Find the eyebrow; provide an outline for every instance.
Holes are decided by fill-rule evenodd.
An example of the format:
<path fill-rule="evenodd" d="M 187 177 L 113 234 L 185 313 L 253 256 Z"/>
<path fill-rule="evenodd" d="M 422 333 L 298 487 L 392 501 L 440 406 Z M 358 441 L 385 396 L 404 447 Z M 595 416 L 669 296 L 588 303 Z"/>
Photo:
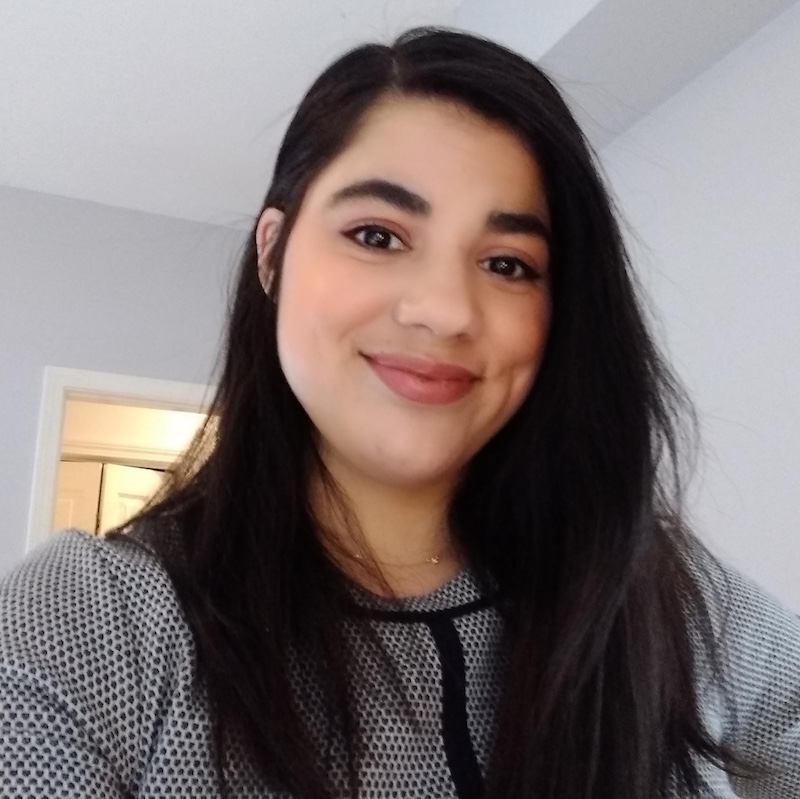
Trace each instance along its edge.
<path fill-rule="evenodd" d="M 418 216 L 429 216 L 431 212 L 431 204 L 419 195 L 398 184 L 382 179 L 369 179 L 346 186 L 335 192 L 329 203 L 329 208 L 345 201 L 358 198 L 373 198 L 381 200 L 399 209 Z"/>
<path fill-rule="evenodd" d="M 541 238 L 549 244 L 551 237 L 551 232 L 549 226 L 539 214 L 529 213 L 505 212 L 492 212 L 489 217 L 487 224 L 488 229 L 494 232 L 505 233 L 519 233 L 531 235 Z"/>
<path fill-rule="evenodd" d="M 374 178 L 348 185 L 334 193 L 328 205 L 332 207 L 352 199 L 371 198 L 380 200 L 396 208 L 416 216 L 425 217 L 431 215 L 431 206 L 429 202 L 414 192 L 396 183 L 382 179 Z M 550 227 L 539 214 L 532 213 L 497 211 L 490 213 L 486 227 L 493 232 L 532 235 L 543 239 L 549 243 L 551 238 Z"/>

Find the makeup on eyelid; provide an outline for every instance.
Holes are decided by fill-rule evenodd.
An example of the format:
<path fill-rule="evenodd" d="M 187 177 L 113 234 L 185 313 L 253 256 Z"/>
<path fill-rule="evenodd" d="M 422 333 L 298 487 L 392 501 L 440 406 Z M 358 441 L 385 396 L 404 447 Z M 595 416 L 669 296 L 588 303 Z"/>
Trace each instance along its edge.
<path fill-rule="evenodd" d="M 402 252 L 410 249 L 402 237 L 384 224 L 378 223 L 363 223 L 343 231 L 343 235 L 365 249 L 380 252 Z M 529 262 L 529 258 L 512 254 L 508 252 L 502 252 L 479 260 L 479 265 L 490 261 L 512 263 L 522 269 L 523 274 L 515 277 L 506 274 L 496 273 L 499 277 L 503 277 L 513 281 L 536 281 L 542 279 L 544 275 L 541 269 Z M 382 246 L 373 238 L 373 245 L 368 242 L 369 234 L 377 234 L 383 238 L 383 242 L 388 243 L 390 246 Z M 392 240 L 396 241 L 400 246 L 391 246 Z"/>

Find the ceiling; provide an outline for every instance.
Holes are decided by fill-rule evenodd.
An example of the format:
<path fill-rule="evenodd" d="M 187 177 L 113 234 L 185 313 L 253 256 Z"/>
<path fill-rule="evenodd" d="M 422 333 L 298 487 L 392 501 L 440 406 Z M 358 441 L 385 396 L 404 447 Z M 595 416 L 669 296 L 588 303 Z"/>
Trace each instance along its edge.
<path fill-rule="evenodd" d="M 600 148 L 797 0 L 403 0 L 191 0 L 105 0 L 1 0 L 0 5 L 0 184 L 142 211 L 236 228 L 249 227 L 268 183 L 277 146 L 296 102 L 315 75 L 346 48 L 368 40 L 388 40 L 407 27 L 423 24 L 455 26 L 493 37 L 538 60 L 561 82 L 596 147 Z"/>

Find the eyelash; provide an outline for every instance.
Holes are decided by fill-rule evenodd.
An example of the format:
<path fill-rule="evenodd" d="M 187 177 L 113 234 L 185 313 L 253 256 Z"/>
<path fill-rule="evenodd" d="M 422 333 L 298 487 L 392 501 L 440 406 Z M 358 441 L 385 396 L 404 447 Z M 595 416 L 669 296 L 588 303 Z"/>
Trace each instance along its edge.
<path fill-rule="evenodd" d="M 359 245 L 367 249 L 374 249 L 394 251 L 400 249 L 405 249 L 406 245 L 400 237 L 389 229 L 381 225 L 373 224 L 364 224 L 345 232 L 345 235 Z M 369 244 L 359 238 L 360 234 L 365 234 L 371 232 L 379 232 L 400 243 L 403 247 L 377 247 Z"/>
<path fill-rule="evenodd" d="M 358 226 L 345 232 L 344 235 L 365 249 L 376 250 L 397 251 L 408 247 L 399 236 L 384 226 L 375 224 L 367 224 Z M 535 281 L 542 279 L 542 274 L 523 260 L 515 256 L 507 255 L 500 255 L 484 259 L 481 264 L 489 262 L 505 262 L 513 264 L 516 272 L 518 268 L 522 272 L 515 277 L 497 274 L 513 282 L 524 280 Z M 388 237 L 390 242 L 393 240 L 400 243 L 402 247 L 378 247 L 367 243 L 360 237 L 371 232 L 378 232 Z"/>
<path fill-rule="evenodd" d="M 502 255 L 495 256 L 485 259 L 482 263 L 493 261 L 508 262 L 521 269 L 521 274 L 516 277 L 512 277 L 505 275 L 499 275 L 513 281 L 523 280 L 534 281 L 541 279 L 542 275 L 536 270 L 524 261 L 514 256 Z"/>

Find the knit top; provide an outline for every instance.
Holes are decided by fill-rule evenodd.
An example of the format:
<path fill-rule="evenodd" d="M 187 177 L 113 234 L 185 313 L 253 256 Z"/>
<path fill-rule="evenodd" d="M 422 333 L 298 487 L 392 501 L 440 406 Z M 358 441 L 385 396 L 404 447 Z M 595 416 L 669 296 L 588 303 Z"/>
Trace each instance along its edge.
<path fill-rule="evenodd" d="M 0 797 L 167 799 L 220 796 L 211 717 L 202 680 L 198 679 L 195 645 L 167 573 L 154 556 L 124 539 L 106 540 L 76 531 L 61 532 L 0 582 Z M 360 680 L 354 710 L 366 745 L 359 771 L 359 796 L 364 799 L 473 798 L 480 793 L 493 740 L 495 715 L 503 674 L 501 616 L 468 568 L 426 596 L 400 600 L 383 599 L 354 586 L 353 595 L 390 658 L 372 661 L 374 648 L 353 645 Z M 700 692 L 707 730 L 753 763 L 775 769 L 776 775 L 748 782 L 731 778 L 708 763 L 699 764 L 711 797 L 725 799 L 738 796 L 765 799 L 800 799 L 800 620 L 739 573 L 726 567 L 718 585 L 724 585 L 726 668 L 735 705 L 732 715 L 711 687 Z M 231 797 L 285 797 L 268 789 L 235 750 L 224 775 Z M 323 747 L 326 730 L 312 726 L 322 704 L 309 664 L 294 656 L 292 669 L 316 743 Z M 344 760 L 330 751 L 329 764 L 335 783 L 344 785 Z M 399 675 L 413 712 L 409 714 L 392 685 Z"/>

